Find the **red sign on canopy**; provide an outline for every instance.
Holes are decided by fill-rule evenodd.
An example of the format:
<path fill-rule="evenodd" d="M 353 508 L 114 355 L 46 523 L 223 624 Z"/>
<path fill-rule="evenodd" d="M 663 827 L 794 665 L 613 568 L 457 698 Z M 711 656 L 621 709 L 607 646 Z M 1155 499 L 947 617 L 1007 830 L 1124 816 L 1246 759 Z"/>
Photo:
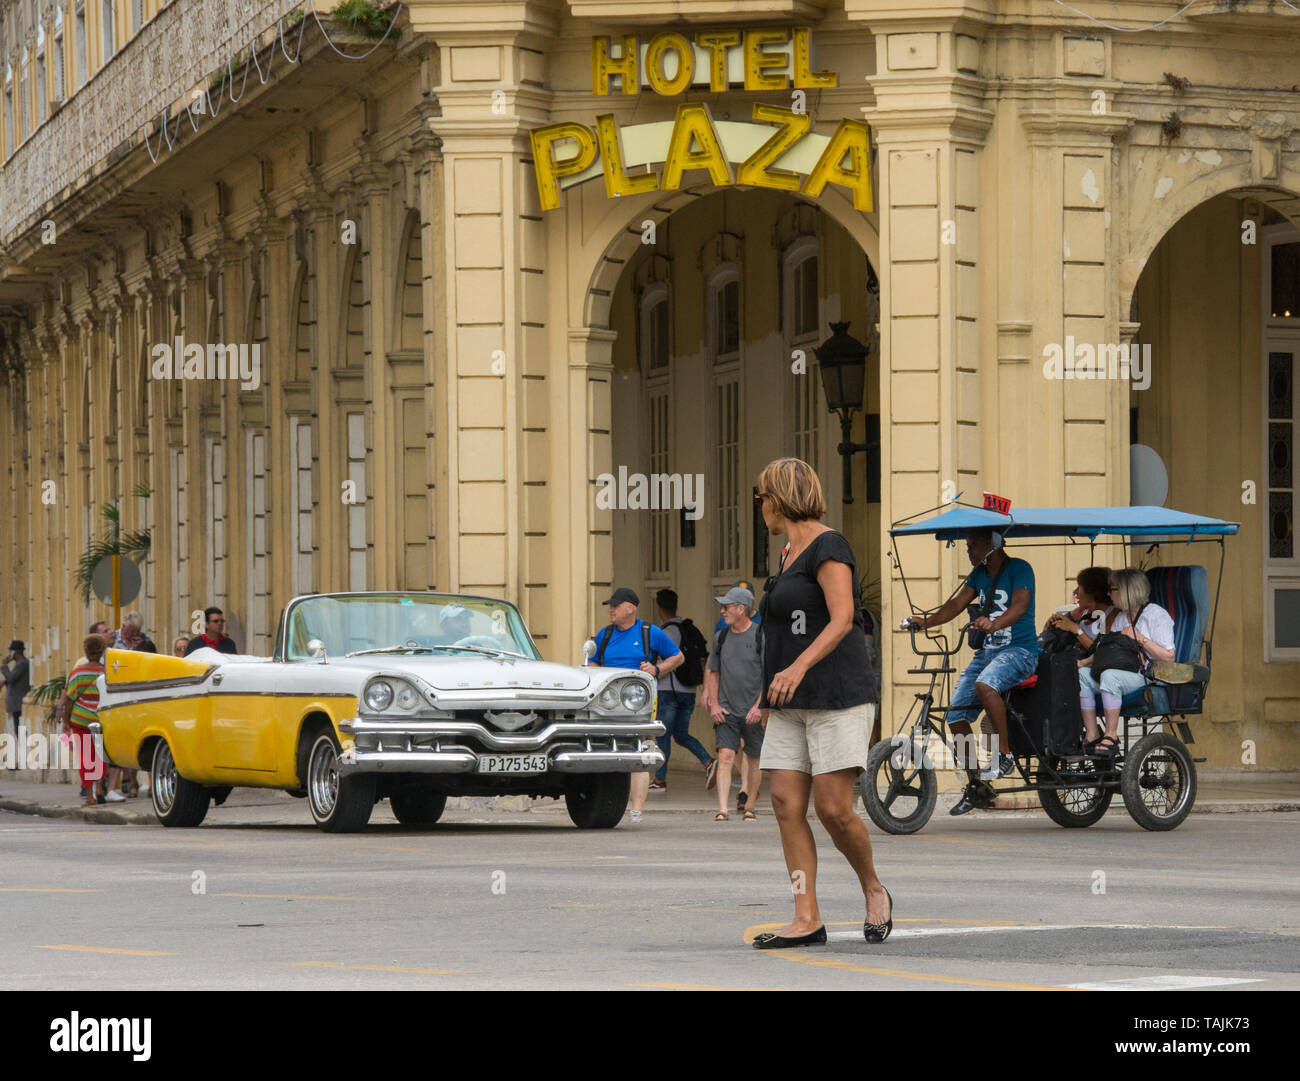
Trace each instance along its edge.
<path fill-rule="evenodd" d="M 987 491 L 984 491 L 984 509 L 991 510 L 1004 515 L 1009 514 L 1011 503 L 1009 499 Z"/>

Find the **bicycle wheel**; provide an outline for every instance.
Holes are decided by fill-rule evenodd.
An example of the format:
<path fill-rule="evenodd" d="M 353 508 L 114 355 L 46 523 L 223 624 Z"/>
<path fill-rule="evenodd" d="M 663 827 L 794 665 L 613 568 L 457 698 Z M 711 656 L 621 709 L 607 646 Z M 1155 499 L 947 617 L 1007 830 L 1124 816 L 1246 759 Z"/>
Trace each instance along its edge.
<path fill-rule="evenodd" d="M 915 763 L 911 740 L 903 735 L 879 741 L 869 752 L 866 770 L 861 779 L 861 794 L 868 815 L 879 828 L 891 834 L 912 834 L 923 828 L 932 815 L 937 800 L 937 783 L 934 770 L 921 763 Z"/>

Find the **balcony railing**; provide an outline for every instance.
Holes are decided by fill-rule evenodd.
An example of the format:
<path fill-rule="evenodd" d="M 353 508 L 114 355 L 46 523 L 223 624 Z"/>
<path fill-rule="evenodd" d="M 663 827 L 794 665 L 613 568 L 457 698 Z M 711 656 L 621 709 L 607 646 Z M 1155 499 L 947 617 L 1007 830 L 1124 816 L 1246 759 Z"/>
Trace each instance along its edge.
<path fill-rule="evenodd" d="M 288 12 L 306 5 L 300 0 L 174 0 L 148 23 L 0 166 L 0 248 L 31 226 L 43 205 L 68 189 L 122 146 L 135 146 L 163 110 L 184 97 L 229 60 L 247 59 L 249 45 Z M 285 34 L 291 56 L 296 50 L 297 30 Z M 278 53 L 275 70 L 283 70 L 284 56 Z M 248 77 L 257 80 L 256 69 Z"/>

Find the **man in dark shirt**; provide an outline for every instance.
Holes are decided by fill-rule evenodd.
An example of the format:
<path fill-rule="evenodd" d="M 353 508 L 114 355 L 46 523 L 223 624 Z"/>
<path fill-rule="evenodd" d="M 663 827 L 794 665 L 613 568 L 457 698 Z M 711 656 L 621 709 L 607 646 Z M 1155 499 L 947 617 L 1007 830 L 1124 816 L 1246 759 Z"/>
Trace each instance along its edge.
<path fill-rule="evenodd" d="M 4 666 L 0 667 L 0 684 L 4 684 L 6 693 L 5 711 L 12 723 L 14 739 L 18 740 L 20 719 L 23 699 L 30 689 L 30 666 L 25 654 L 25 644 L 19 640 L 15 640 L 10 643 L 9 653 Z"/>
<path fill-rule="evenodd" d="M 237 649 L 233 640 L 224 634 L 224 615 L 220 607 L 210 606 L 205 611 L 205 632 L 191 639 L 185 651 L 186 656 L 201 648 L 207 647 L 229 654 L 237 654 Z"/>

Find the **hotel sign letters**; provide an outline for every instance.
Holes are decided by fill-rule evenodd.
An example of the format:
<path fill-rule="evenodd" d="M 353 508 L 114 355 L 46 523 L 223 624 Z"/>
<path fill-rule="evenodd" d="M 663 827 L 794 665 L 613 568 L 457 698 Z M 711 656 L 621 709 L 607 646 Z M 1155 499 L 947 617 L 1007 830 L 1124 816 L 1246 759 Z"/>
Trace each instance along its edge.
<path fill-rule="evenodd" d="M 638 95 L 644 85 L 661 97 L 676 97 L 695 87 L 718 93 L 738 85 L 751 92 L 792 91 L 791 107 L 754 101 L 750 122 L 715 121 L 706 102 L 679 103 L 673 120 L 619 127 L 612 112 L 596 116 L 594 126 L 566 120 L 530 132 L 540 202 L 544 211 L 559 208 L 561 190 L 602 174 L 609 198 L 680 188 L 685 171 L 705 170 L 714 186 L 744 185 L 819 196 L 828 182 L 848 188 L 858 211 L 873 210 L 868 125 L 845 117 L 829 136 L 812 132 L 812 119 L 803 107 L 806 90 L 837 87 L 837 74 L 812 70 L 809 28 L 797 27 L 791 30 L 767 28 L 697 32 L 691 37 L 676 31 L 663 32 L 642 43 L 634 34 L 592 39 L 592 90 L 597 97 Z"/>

